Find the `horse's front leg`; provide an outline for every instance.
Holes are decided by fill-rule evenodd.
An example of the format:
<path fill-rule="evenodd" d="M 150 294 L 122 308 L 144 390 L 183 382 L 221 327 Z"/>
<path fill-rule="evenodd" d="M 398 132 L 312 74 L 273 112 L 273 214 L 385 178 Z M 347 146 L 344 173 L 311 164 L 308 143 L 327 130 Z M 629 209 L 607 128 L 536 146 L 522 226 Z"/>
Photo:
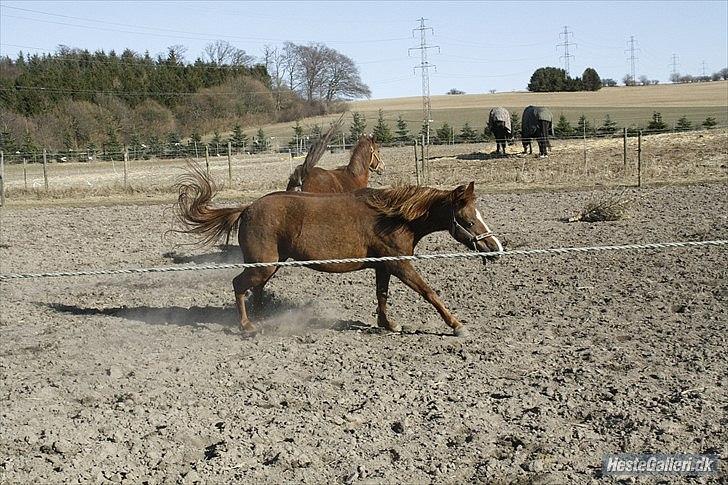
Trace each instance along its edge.
<path fill-rule="evenodd" d="M 456 336 L 462 336 L 466 335 L 464 327 L 452 314 L 444 305 L 440 298 L 429 286 L 416 271 L 410 262 L 407 261 L 398 263 L 392 270 L 392 273 L 400 279 L 405 284 L 417 292 L 433 305 L 441 316 L 447 325 L 451 327 Z"/>
<path fill-rule="evenodd" d="M 386 313 L 389 285 L 391 274 L 388 270 L 383 267 L 375 267 L 376 277 L 376 293 L 378 304 L 377 312 L 378 316 L 378 326 L 393 332 L 397 332 L 401 331 L 401 326 L 390 321 Z"/>

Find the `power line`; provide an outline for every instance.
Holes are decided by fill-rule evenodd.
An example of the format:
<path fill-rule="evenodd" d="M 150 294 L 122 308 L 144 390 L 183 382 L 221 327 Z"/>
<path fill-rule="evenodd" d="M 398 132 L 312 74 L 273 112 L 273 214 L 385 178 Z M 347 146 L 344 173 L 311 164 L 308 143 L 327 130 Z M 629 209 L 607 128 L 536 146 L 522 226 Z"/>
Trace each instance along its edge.
<path fill-rule="evenodd" d="M 423 116 L 423 123 L 426 128 L 426 142 L 429 146 L 430 135 L 431 111 L 430 89 L 429 80 L 429 69 L 432 68 L 436 70 L 436 66 L 429 63 L 427 56 L 428 49 L 437 48 L 439 53 L 439 46 L 428 46 L 426 34 L 428 30 L 434 35 L 434 29 L 425 25 L 426 18 L 419 18 L 420 27 L 413 29 L 413 36 L 415 31 L 420 31 L 420 46 L 408 49 L 408 54 L 414 50 L 419 50 L 421 59 L 420 65 L 413 68 L 421 70 L 422 80 Z"/>
<path fill-rule="evenodd" d="M 638 59 L 635 54 L 636 51 L 639 51 L 639 48 L 635 48 L 635 40 L 634 36 L 630 36 L 629 44 L 629 48 L 625 51 L 630 53 L 630 55 L 628 59 L 630 63 L 630 79 L 632 84 L 635 85 L 636 83 L 636 62 Z"/>
<path fill-rule="evenodd" d="M 565 70 L 567 75 L 571 74 L 570 73 L 570 59 L 574 59 L 574 55 L 570 54 L 570 46 L 575 46 L 576 48 L 577 44 L 569 41 L 570 34 L 573 38 L 573 32 L 568 31 L 568 26 L 564 26 L 564 31 L 559 34 L 559 38 L 563 37 L 563 42 L 557 44 L 555 48 L 564 47 L 564 54 L 558 58 L 560 59 L 564 59 Z"/>

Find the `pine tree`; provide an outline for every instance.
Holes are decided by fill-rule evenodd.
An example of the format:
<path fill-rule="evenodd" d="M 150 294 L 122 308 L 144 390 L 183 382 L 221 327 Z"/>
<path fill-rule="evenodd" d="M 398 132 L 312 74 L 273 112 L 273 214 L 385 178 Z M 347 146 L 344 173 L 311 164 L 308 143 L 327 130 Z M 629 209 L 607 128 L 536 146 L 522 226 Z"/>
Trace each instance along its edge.
<path fill-rule="evenodd" d="M 383 144 L 392 143 L 393 137 L 390 129 L 384 118 L 382 109 L 379 109 L 377 123 L 374 128 L 373 133 L 377 142 Z"/>
<path fill-rule="evenodd" d="M 366 128 L 366 122 L 365 118 L 362 114 L 357 112 L 353 112 L 352 115 L 353 119 L 350 128 L 350 142 L 355 143 L 364 132 Z"/>
<path fill-rule="evenodd" d="M 560 137 L 567 137 L 572 135 L 574 130 L 570 123 L 564 114 L 561 114 L 558 122 L 554 129 L 555 134 Z"/>
<path fill-rule="evenodd" d="M 591 124 L 583 113 L 579 118 L 577 123 L 576 132 L 577 135 L 582 135 L 586 133 L 590 133 L 592 130 Z"/>
<path fill-rule="evenodd" d="M 681 116 L 683 117 L 679 118 L 675 127 L 677 131 L 687 131 L 692 129 L 692 124 L 688 119 L 686 116 Z"/>
<path fill-rule="evenodd" d="M 617 123 L 611 119 L 609 114 L 606 114 L 602 125 L 599 129 L 599 131 L 604 133 L 611 134 L 616 132 L 617 128 Z"/>
<path fill-rule="evenodd" d="M 16 147 L 16 143 L 14 138 L 10 132 L 4 130 L 0 132 L 0 151 L 3 151 L 6 155 L 14 152 Z"/>
<path fill-rule="evenodd" d="M 247 141 L 248 136 L 244 133 L 240 124 L 236 124 L 233 129 L 233 131 L 230 139 L 231 147 L 236 149 L 237 153 L 240 153 L 240 150 L 245 148 Z"/>
<path fill-rule="evenodd" d="M 459 137 L 462 141 L 470 143 L 477 141 L 477 132 L 470 126 L 467 121 L 462 128 L 460 132 Z"/>
<path fill-rule="evenodd" d="M 221 136 L 218 130 L 214 130 L 213 134 L 213 138 L 211 139 L 211 143 L 214 147 L 216 156 L 220 156 L 220 145 L 222 142 Z"/>
<path fill-rule="evenodd" d="M 436 131 L 438 141 L 441 143 L 449 143 L 451 139 L 452 133 L 452 129 L 450 125 L 445 121 L 442 126 Z"/>
<path fill-rule="evenodd" d="M 104 151 L 106 155 L 106 159 L 109 160 L 115 159 L 119 161 L 121 153 L 121 146 L 118 140 L 116 129 L 109 127 L 107 131 L 107 136 L 106 140 L 104 144 Z"/>
<path fill-rule="evenodd" d="M 257 152 L 261 152 L 268 149 L 268 141 L 266 135 L 261 127 L 257 132 L 255 142 L 254 142 Z"/>
<path fill-rule="evenodd" d="M 493 135 L 489 127 L 486 122 L 486 124 L 481 135 L 482 140 L 489 140 L 493 138 Z M 515 133 L 515 132 L 516 131 L 512 132 Z"/>
<path fill-rule="evenodd" d="M 167 136 L 167 150 L 174 156 L 178 157 L 182 154 L 181 140 L 181 136 L 176 132 L 170 132 Z"/>
<path fill-rule="evenodd" d="M 653 112 L 652 121 L 650 121 L 647 127 L 648 130 L 665 130 L 667 127 L 662 118 L 661 113 L 655 111 Z"/>
<path fill-rule="evenodd" d="M 410 140 L 411 136 L 408 129 L 408 125 L 400 114 L 397 120 L 396 140 L 401 142 L 405 142 Z"/>
<path fill-rule="evenodd" d="M 514 133 L 520 133 L 521 129 L 521 124 L 519 114 L 515 112 L 514 111 L 511 115 L 511 128 L 512 128 L 511 132 Z"/>
<path fill-rule="evenodd" d="M 316 140 L 320 139 L 322 135 L 322 130 L 320 125 L 315 123 L 311 129 L 310 135 L 311 139 Z"/>
<path fill-rule="evenodd" d="M 717 120 L 713 117 L 707 117 L 703 123 L 702 124 L 703 127 L 707 129 L 711 129 L 717 125 Z"/>

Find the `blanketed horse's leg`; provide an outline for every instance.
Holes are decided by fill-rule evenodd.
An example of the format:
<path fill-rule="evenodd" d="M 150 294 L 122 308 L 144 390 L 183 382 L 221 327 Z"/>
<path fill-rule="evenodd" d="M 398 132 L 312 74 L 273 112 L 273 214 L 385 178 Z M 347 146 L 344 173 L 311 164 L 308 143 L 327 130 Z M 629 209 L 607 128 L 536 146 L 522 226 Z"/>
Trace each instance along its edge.
<path fill-rule="evenodd" d="M 465 331 L 462 325 L 450 312 L 444 305 L 442 301 L 436 293 L 431 289 L 414 268 L 410 262 L 405 261 L 399 263 L 392 268 L 392 273 L 400 279 L 405 284 L 417 292 L 435 307 L 448 326 L 454 330 L 454 334 L 458 336 L 465 335 Z"/>
<path fill-rule="evenodd" d="M 378 303 L 378 307 L 377 311 L 378 315 L 378 326 L 385 328 L 390 331 L 397 332 L 401 330 L 401 326 L 395 324 L 390 321 L 386 314 L 387 301 L 389 285 L 391 274 L 388 270 L 383 267 L 375 267 L 376 277 L 376 292 Z"/>
<path fill-rule="evenodd" d="M 245 303 L 246 292 L 252 288 L 264 285 L 265 283 L 275 271 L 276 267 L 267 267 L 263 268 L 247 268 L 240 274 L 233 279 L 233 286 L 235 293 L 236 304 L 238 311 L 240 320 L 239 320 L 241 327 L 244 332 L 251 333 L 255 332 L 255 327 L 249 319 L 246 312 Z"/>

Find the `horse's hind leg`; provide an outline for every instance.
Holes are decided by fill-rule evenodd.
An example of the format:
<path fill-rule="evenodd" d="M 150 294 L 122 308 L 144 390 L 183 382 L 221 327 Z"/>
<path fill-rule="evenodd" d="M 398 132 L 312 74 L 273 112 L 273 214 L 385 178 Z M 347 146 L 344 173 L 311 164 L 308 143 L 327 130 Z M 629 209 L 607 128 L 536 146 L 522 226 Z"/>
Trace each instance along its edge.
<path fill-rule="evenodd" d="M 277 268 L 272 266 L 261 268 L 247 268 L 240 274 L 233 279 L 233 286 L 235 294 L 236 304 L 239 315 L 239 322 L 243 331 L 247 333 L 253 333 L 256 329 L 248 317 L 245 306 L 246 294 L 248 290 L 255 288 L 260 287 L 262 292 L 262 287 L 275 272 Z"/>
<path fill-rule="evenodd" d="M 376 292 L 378 303 L 377 316 L 378 314 L 378 326 L 385 328 L 390 331 L 397 332 L 401 330 L 401 326 L 395 324 L 388 319 L 386 312 L 387 302 L 389 285 L 391 274 L 387 269 L 380 267 L 375 268 L 376 276 Z"/>
<path fill-rule="evenodd" d="M 267 283 L 279 268 L 280 267 L 272 267 L 273 271 L 263 283 L 257 286 L 255 286 L 251 289 L 252 293 L 252 302 L 254 311 L 259 315 L 262 310 L 263 306 L 263 302 L 264 288 Z"/>

